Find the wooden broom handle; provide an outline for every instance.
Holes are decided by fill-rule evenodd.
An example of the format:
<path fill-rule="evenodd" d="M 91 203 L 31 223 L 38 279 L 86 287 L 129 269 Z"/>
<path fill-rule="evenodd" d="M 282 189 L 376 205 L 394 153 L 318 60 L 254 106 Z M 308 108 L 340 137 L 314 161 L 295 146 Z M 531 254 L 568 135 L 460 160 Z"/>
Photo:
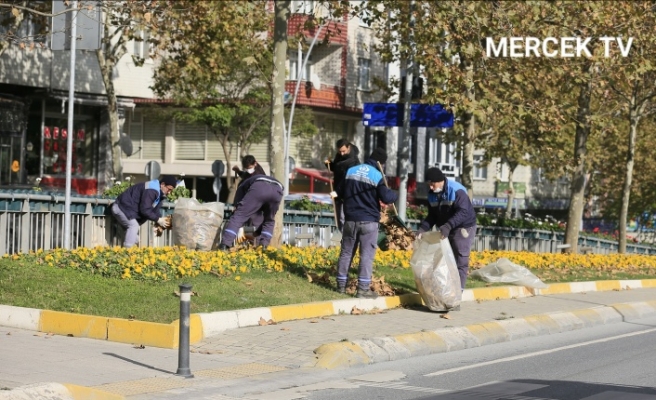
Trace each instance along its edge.
<path fill-rule="evenodd" d="M 389 186 L 386 177 L 381 164 L 378 160 L 377 163 L 379 169 L 383 176 L 384 182 L 386 187 L 389 189 Z M 398 217 L 398 212 L 394 203 L 392 203 L 392 206 L 395 213 Z"/>

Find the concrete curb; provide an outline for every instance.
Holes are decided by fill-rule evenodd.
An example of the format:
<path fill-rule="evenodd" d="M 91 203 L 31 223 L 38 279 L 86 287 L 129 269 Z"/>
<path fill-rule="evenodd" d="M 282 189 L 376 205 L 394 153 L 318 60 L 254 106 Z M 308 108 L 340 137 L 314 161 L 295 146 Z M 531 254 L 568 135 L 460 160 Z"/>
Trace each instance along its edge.
<path fill-rule="evenodd" d="M 177 348 L 179 343 L 179 320 L 166 324 L 116 318 L 102 317 L 12 306 L 0 305 L 0 326 L 11 327 L 56 334 L 105 340 L 117 342 L 165 348 Z M 303 304 L 257 308 L 209 313 L 192 314 L 190 320 L 191 344 L 197 343 L 208 337 L 218 334 L 226 330 L 258 325 L 262 319 L 266 321 L 272 320 L 278 322 L 350 313 L 353 307 L 366 311 L 390 309 L 405 305 L 422 305 L 422 300 L 418 294 L 407 294 L 399 296 L 381 297 L 374 299 L 357 299 L 353 298 Z M 463 292 L 462 301 L 479 301 L 528 297 L 539 295 L 632 289 L 656 287 L 656 278 L 646 280 L 622 280 L 564 283 L 553 284 L 545 289 L 529 289 L 524 287 L 512 286 L 467 289 Z"/>
<path fill-rule="evenodd" d="M 366 365 L 380 362 L 404 359 L 416 356 L 455 351 L 529 337 L 568 331 L 617 322 L 628 321 L 656 315 L 656 301 L 643 302 L 621 303 L 608 306 L 601 306 L 565 312 L 558 312 L 529 316 L 524 318 L 483 323 L 454 328 L 446 328 L 430 331 L 344 342 L 324 344 L 315 350 L 317 357 L 316 362 L 307 366 L 328 369 L 346 368 L 356 365 Z"/>
<path fill-rule="evenodd" d="M 0 391 L 0 400 L 80 400 L 124 400 L 124 396 L 95 389 L 71 384 L 47 383 L 38 383 L 40 384 L 22 386 L 8 391 Z"/>

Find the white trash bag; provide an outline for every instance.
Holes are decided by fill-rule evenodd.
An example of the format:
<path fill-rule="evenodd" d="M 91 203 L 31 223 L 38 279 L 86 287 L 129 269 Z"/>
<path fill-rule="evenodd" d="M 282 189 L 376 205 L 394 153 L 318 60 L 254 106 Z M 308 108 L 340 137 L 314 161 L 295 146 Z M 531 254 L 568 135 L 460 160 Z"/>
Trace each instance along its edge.
<path fill-rule="evenodd" d="M 183 246 L 190 250 L 200 250 L 207 251 L 215 249 L 219 245 L 220 229 L 223 221 L 224 213 L 224 204 L 219 202 L 201 203 L 195 199 L 189 198 L 181 198 L 176 201 L 175 209 L 172 218 L 172 236 L 174 245 Z"/>
<path fill-rule="evenodd" d="M 516 264 L 505 258 L 500 258 L 495 262 L 491 263 L 484 267 L 473 271 L 470 275 L 471 278 L 477 278 L 487 282 L 498 283 L 507 283 L 515 285 L 538 289 L 543 289 L 549 286 L 543 283 L 540 279 L 523 266 Z"/>
<path fill-rule="evenodd" d="M 460 279 L 453 251 L 447 238 L 441 240 L 441 232 L 427 232 L 422 234 L 421 239 L 415 241 L 413 245 L 414 250 L 410 261 L 410 265 L 413 271 L 417 288 L 426 306 L 433 311 L 446 311 L 459 305 L 461 301 L 462 292 Z"/>

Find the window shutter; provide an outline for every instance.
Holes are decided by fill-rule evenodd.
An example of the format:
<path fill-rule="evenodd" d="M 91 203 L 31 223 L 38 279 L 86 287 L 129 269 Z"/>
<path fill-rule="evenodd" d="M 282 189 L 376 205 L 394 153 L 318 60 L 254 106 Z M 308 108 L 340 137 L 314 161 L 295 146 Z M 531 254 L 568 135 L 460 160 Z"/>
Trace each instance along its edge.
<path fill-rule="evenodd" d="M 205 151 L 207 143 L 206 138 L 206 127 L 201 125 L 193 125 L 176 122 L 175 129 L 175 160 L 205 160 Z"/>
<path fill-rule="evenodd" d="M 144 121 L 143 130 L 143 147 L 141 153 L 143 152 L 142 159 L 155 160 L 164 160 L 164 147 L 166 132 L 166 122 L 159 122 L 154 119 L 149 119 Z"/>

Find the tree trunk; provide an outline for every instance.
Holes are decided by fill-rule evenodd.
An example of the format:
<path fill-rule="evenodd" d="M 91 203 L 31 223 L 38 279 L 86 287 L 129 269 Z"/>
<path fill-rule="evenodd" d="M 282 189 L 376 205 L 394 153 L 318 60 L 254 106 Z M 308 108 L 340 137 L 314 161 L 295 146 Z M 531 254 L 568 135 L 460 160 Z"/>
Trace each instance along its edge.
<path fill-rule="evenodd" d="M 463 157 L 462 164 L 463 168 L 462 175 L 462 184 L 467 190 L 470 199 L 473 199 L 473 177 L 474 157 L 475 143 L 474 139 L 476 126 L 475 121 L 475 117 L 473 114 L 469 114 L 466 119 L 466 129 L 465 134 L 466 140 L 463 147 Z"/>
<path fill-rule="evenodd" d="M 107 10 L 103 10 L 103 20 L 104 38 L 100 48 L 96 52 L 97 57 L 108 101 L 107 109 L 109 117 L 109 128 L 110 136 L 109 145 L 110 153 L 107 155 L 111 161 L 111 172 L 118 180 L 122 180 L 122 170 L 120 140 L 119 118 L 118 111 L 118 102 L 112 76 L 117 62 L 126 52 L 121 31 L 110 32 L 110 22 L 111 12 Z M 117 36 L 119 40 L 115 43 L 111 43 L 111 38 Z"/>
<path fill-rule="evenodd" d="M 563 252 L 567 252 L 576 253 L 578 244 L 579 232 L 583 209 L 585 185 L 587 142 L 590 131 L 590 104 L 592 89 L 592 79 L 587 77 L 588 81 L 581 87 L 578 102 L 578 106 L 574 156 L 575 164 L 572 178 L 569 208 L 565 240 L 570 247 Z M 583 73 L 589 74 L 593 63 L 587 62 L 584 67 Z"/>
<path fill-rule="evenodd" d="M 288 19 L 290 12 L 291 0 L 275 0 L 275 7 L 274 38 L 274 48 L 273 61 L 274 65 L 272 77 L 271 128 L 271 158 L 270 163 L 271 175 L 281 182 L 285 182 L 284 151 L 284 106 L 283 99 L 285 83 L 285 66 L 287 54 L 287 33 Z M 272 239 L 270 244 L 275 247 L 279 247 L 282 243 L 284 200 L 275 217 L 275 226 Z"/>
<path fill-rule="evenodd" d="M 118 108 L 118 103 L 112 77 L 113 69 L 115 64 L 111 59 L 106 57 L 102 49 L 98 49 L 96 53 L 100 68 L 108 100 L 107 109 L 109 117 L 110 144 L 111 168 L 111 172 L 118 180 L 122 180 L 121 149 L 119 145 L 120 138 Z"/>
<path fill-rule="evenodd" d="M 629 116 L 630 123 L 629 140 L 626 161 L 625 179 L 623 184 L 621 209 L 619 221 L 619 248 L 618 252 L 622 254 L 626 253 L 626 249 L 627 239 L 626 240 L 628 212 L 634 164 L 635 149 L 637 133 L 637 128 L 641 114 L 636 108 L 636 100 L 635 95 L 632 95 Z"/>
<path fill-rule="evenodd" d="M 508 202 L 506 207 L 505 216 L 508 219 L 512 217 L 512 212 L 513 204 L 515 197 L 514 183 L 513 180 L 514 171 L 517 167 L 518 164 L 514 164 L 508 163 L 509 167 L 509 171 L 508 178 L 509 188 L 507 200 Z"/>
<path fill-rule="evenodd" d="M 464 135 L 462 169 L 461 177 L 463 186 L 466 188 L 470 199 L 473 199 L 473 171 L 476 131 L 476 118 L 473 112 L 467 112 L 463 115 Z M 466 69 L 467 97 L 471 103 L 475 103 L 474 78 L 474 68 L 473 64 L 467 62 L 464 58 L 462 62 Z"/>

